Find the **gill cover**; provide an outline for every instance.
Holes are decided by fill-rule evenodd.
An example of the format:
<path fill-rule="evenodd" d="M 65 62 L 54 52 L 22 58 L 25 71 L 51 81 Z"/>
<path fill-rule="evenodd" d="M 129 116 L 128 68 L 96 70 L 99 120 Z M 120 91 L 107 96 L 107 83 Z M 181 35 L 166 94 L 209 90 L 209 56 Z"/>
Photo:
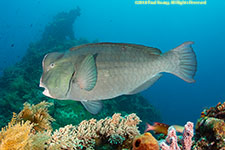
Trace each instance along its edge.
<path fill-rule="evenodd" d="M 53 98 L 62 99 L 66 98 L 66 94 L 69 89 L 69 83 L 71 79 L 72 75 L 74 71 L 73 63 L 66 57 L 65 58 L 63 53 L 55 52 L 53 53 L 47 54 L 44 58 L 42 63 L 43 69 L 43 73 L 41 79 L 40 85 L 42 85 L 46 90 L 47 88 L 48 94 L 45 95 L 51 97 Z"/>

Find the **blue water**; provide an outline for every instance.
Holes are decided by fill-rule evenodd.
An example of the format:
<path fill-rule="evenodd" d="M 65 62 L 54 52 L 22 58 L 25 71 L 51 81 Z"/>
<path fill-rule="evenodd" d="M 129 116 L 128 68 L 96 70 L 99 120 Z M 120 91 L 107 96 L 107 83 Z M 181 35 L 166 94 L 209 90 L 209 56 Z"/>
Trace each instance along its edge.
<path fill-rule="evenodd" d="M 151 103 L 161 111 L 164 123 L 173 124 L 183 124 L 188 121 L 196 122 L 203 108 L 216 105 L 220 101 L 224 101 L 225 97 L 225 50 L 224 46 L 225 40 L 225 0 L 208 1 L 207 5 L 187 5 L 183 6 L 173 5 L 168 6 L 156 5 L 135 5 L 133 0 L 112 0 L 108 1 L 104 0 L 31 0 L 9 0 L 0 2 L 0 73 L 5 68 L 12 65 L 21 59 L 25 52 L 30 42 L 34 42 L 39 39 L 46 24 L 51 21 L 52 17 L 56 14 L 62 11 L 68 11 L 79 6 L 81 9 L 81 15 L 76 21 L 74 26 L 75 32 L 77 38 L 85 38 L 89 40 L 98 40 L 104 42 L 119 42 L 141 44 L 158 48 L 165 52 L 181 44 L 186 41 L 194 41 L 193 49 L 196 53 L 198 62 L 198 70 L 195 77 L 196 83 L 190 84 L 171 74 L 166 74 L 154 85 L 149 90 L 141 92 Z"/>

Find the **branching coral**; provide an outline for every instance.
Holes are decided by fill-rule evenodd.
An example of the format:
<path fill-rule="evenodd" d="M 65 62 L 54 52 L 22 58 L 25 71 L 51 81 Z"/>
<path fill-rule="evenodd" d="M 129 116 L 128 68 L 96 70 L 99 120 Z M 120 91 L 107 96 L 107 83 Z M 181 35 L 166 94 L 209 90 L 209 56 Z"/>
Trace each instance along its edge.
<path fill-rule="evenodd" d="M 30 105 L 29 103 L 25 103 L 24 105 L 24 109 L 19 113 L 17 117 L 17 121 L 21 121 L 22 120 L 26 121 L 29 120 L 32 124 L 33 122 L 33 128 L 37 131 L 52 130 L 51 123 L 51 122 L 55 120 L 49 115 L 48 110 L 47 108 L 51 106 L 52 104 L 53 103 L 49 103 L 44 101 L 36 105 Z"/>
<path fill-rule="evenodd" d="M 108 143 L 112 145 L 124 145 L 124 148 L 129 148 L 126 146 L 131 145 L 133 138 L 137 135 L 139 135 L 139 132 L 137 126 L 140 122 L 140 120 L 135 114 L 131 114 L 125 117 L 121 117 L 121 115 L 119 114 L 115 114 L 110 118 L 102 119 L 98 121 L 94 119 L 88 120 L 89 121 L 84 120 L 77 126 L 68 125 L 63 128 L 61 128 L 53 133 L 52 138 L 49 144 L 50 148 L 55 146 L 59 146 L 64 149 L 94 149 L 95 145 L 106 143 Z"/>

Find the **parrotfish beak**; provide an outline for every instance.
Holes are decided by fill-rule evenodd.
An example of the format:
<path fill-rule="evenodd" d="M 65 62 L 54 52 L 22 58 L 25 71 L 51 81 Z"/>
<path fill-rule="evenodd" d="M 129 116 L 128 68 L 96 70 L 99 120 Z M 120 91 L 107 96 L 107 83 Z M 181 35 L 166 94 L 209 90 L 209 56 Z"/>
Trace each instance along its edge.
<path fill-rule="evenodd" d="M 53 98 L 50 94 L 48 89 L 46 87 L 45 90 L 43 92 L 44 95 L 49 97 Z"/>
<path fill-rule="evenodd" d="M 46 96 L 51 98 L 55 98 L 54 97 L 50 95 L 49 91 L 46 87 L 42 82 L 42 78 L 41 77 L 39 87 L 43 87 L 45 89 L 42 93 Z"/>

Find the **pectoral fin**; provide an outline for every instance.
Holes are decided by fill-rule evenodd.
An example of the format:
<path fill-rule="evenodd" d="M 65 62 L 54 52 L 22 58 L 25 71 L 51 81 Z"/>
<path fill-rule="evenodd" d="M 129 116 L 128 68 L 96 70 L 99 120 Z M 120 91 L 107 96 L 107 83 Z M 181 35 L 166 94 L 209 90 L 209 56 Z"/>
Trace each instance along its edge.
<path fill-rule="evenodd" d="M 97 78 L 97 70 L 95 60 L 93 55 L 87 55 L 82 62 L 77 71 L 77 74 L 73 77 L 75 77 L 75 81 L 76 81 L 81 89 L 84 89 L 88 91 L 92 90 L 96 84 Z"/>
<path fill-rule="evenodd" d="M 82 105 L 83 104 L 87 111 L 93 114 L 96 114 L 100 112 L 103 106 L 102 102 L 100 101 L 81 101 Z"/>

